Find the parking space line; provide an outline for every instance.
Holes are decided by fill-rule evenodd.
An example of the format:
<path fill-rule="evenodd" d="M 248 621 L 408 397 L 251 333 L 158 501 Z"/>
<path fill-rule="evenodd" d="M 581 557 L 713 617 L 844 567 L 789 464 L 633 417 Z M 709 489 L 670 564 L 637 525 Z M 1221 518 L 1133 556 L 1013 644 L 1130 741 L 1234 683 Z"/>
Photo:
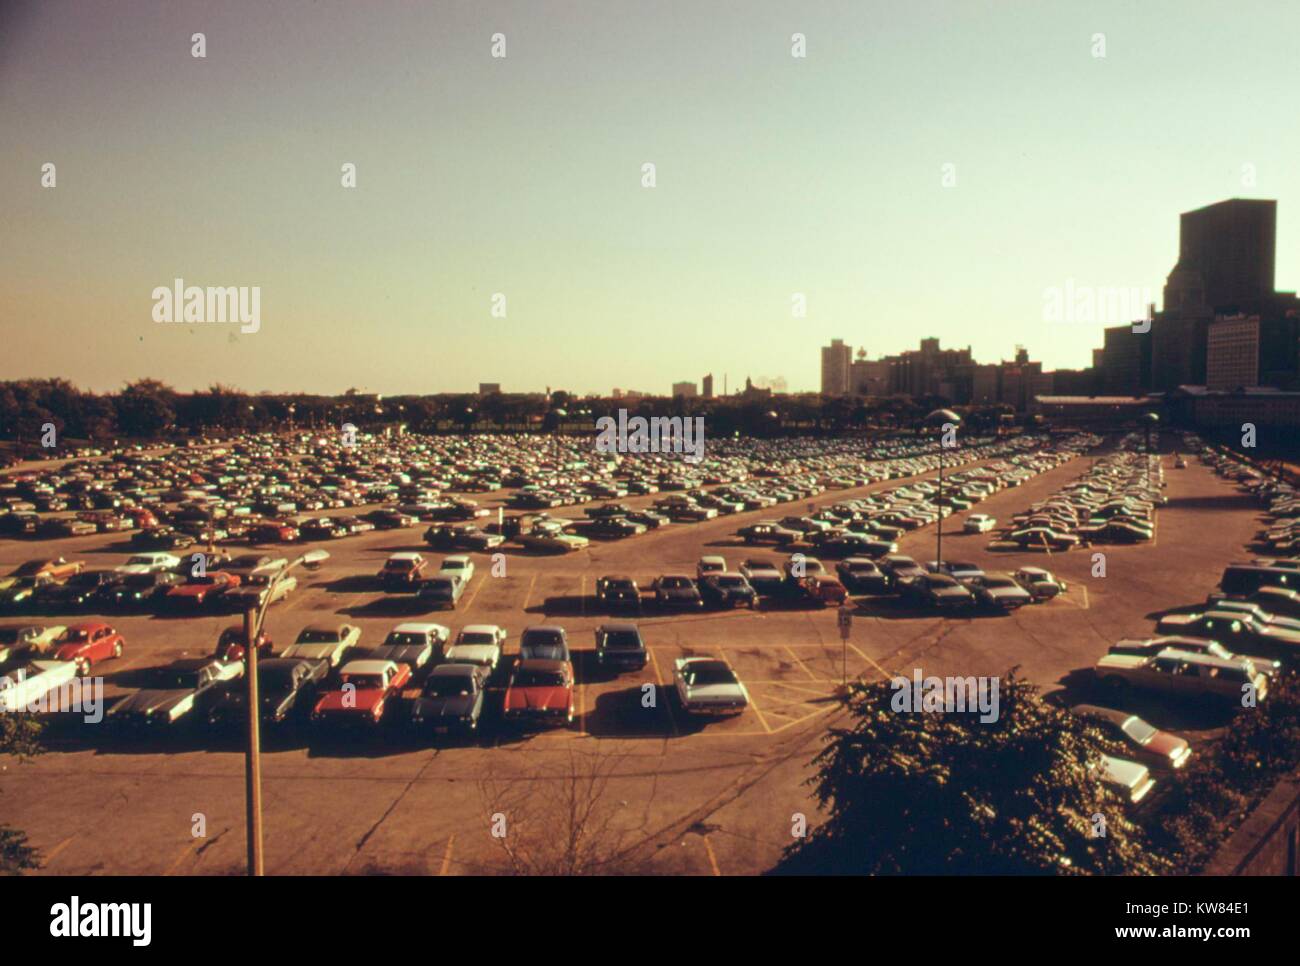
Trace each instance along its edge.
<path fill-rule="evenodd" d="M 522 611 L 527 612 L 529 604 L 538 576 L 538 574 L 534 574 L 531 579 L 528 590 L 524 598 L 522 606 Z"/>
<path fill-rule="evenodd" d="M 75 834 L 68 837 L 59 843 L 42 856 L 42 868 L 46 868 L 53 859 L 70 845 L 77 836 Z"/>
<path fill-rule="evenodd" d="M 444 855 L 439 872 L 439 876 L 448 876 L 452 859 L 454 839 L 454 834 L 448 838 L 444 853 Z"/>
<path fill-rule="evenodd" d="M 848 641 L 848 646 L 881 674 L 884 679 L 888 680 L 894 676 L 866 654 L 851 641 Z"/>
<path fill-rule="evenodd" d="M 476 598 L 488 581 L 486 577 L 480 579 L 480 582 L 478 586 L 471 595 L 468 601 L 464 606 L 464 610 L 468 611 L 472 606 Z"/>
<path fill-rule="evenodd" d="M 709 840 L 708 835 L 704 835 L 702 838 L 708 858 L 711 869 L 714 876 L 721 877 L 721 872 L 714 851 Z"/>
<path fill-rule="evenodd" d="M 647 648 L 654 670 L 657 688 L 663 693 L 664 704 L 668 712 L 671 726 L 674 737 L 679 737 L 680 733 L 673 710 L 668 688 L 663 679 L 653 648 Z"/>
<path fill-rule="evenodd" d="M 783 645 L 784 648 L 790 655 L 798 665 L 809 677 L 812 681 L 820 681 L 807 667 L 789 645 Z"/>
<path fill-rule="evenodd" d="M 750 695 L 749 706 L 753 709 L 766 733 L 770 735 L 773 730 L 766 720 L 753 697 L 752 692 Z"/>
<path fill-rule="evenodd" d="M 164 876 L 170 876 L 175 874 L 177 869 L 187 857 L 191 855 L 195 850 L 198 839 L 193 839 L 182 851 L 163 873 Z"/>

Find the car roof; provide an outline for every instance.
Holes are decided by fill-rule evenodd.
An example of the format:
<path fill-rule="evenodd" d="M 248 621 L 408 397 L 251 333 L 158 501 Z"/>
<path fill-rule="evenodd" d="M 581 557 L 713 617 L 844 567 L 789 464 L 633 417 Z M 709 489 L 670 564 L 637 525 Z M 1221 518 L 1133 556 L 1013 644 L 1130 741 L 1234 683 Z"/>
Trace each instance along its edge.
<path fill-rule="evenodd" d="M 381 674 L 388 668 L 396 668 L 396 664 L 392 661 L 371 659 L 349 661 L 342 668 L 340 674 Z"/>
<path fill-rule="evenodd" d="M 490 624 L 473 624 L 462 627 L 460 633 L 472 632 L 473 633 L 492 633 L 501 630 L 500 625 Z"/>
<path fill-rule="evenodd" d="M 610 622 L 599 625 L 596 629 L 598 633 L 609 633 L 632 632 L 640 633 L 638 625 L 632 622 Z"/>
<path fill-rule="evenodd" d="M 392 629 L 392 632 L 409 633 L 433 633 L 439 631 L 446 630 L 445 626 L 436 623 L 414 622 L 400 623 Z"/>

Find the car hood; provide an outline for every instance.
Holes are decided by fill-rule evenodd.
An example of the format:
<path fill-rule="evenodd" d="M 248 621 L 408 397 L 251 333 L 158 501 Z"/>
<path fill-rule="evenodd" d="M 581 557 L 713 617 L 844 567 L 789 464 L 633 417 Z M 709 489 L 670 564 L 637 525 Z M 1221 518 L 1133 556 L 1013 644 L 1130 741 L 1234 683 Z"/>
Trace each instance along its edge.
<path fill-rule="evenodd" d="M 392 661 L 398 663 L 404 663 L 414 668 L 419 663 L 422 656 L 427 656 L 426 652 L 431 653 L 431 644 L 410 644 L 408 645 L 381 645 L 373 649 L 370 654 L 371 659 Z"/>
<path fill-rule="evenodd" d="M 536 687 L 512 687 L 507 690 L 505 702 L 505 710 L 567 710 L 570 698 L 570 689 L 557 686 L 538 686 Z"/>
<path fill-rule="evenodd" d="M 1184 749 L 1188 747 L 1188 742 L 1178 736 L 1163 732 L 1157 732 L 1143 747 L 1148 750 L 1163 757 L 1175 758 Z"/>
<path fill-rule="evenodd" d="M 387 697 L 387 691 L 376 688 L 369 688 L 352 691 L 332 691 L 325 694 L 319 699 L 315 709 L 317 713 L 369 713 Z"/>
<path fill-rule="evenodd" d="M 413 716 L 417 718 L 430 719 L 458 719 L 471 714 L 482 692 L 478 695 L 459 695 L 444 697 L 421 697 L 413 704 Z"/>
<path fill-rule="evenodd" d="M 189 689 L 144 689 L 124 698 L 113 706 L 112 714 L 118 716 L 147 716 L 170 713 L 180 709 L 180 706 L 193 699 L 195 693 Z"/>

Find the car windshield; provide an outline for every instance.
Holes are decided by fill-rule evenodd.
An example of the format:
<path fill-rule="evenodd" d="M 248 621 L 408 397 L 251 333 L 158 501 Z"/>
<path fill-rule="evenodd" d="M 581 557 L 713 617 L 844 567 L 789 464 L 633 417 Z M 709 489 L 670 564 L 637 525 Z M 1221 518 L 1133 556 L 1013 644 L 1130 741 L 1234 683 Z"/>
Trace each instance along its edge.
<path fill-rule="evenodd" d="M 662 587 L 669 589 L 684 589 L 690 587 L 690 582 L 687 578 L 679 577 L 667 577 L 662 580 Z"/>
<path fill-rule="evenodd" d="M 1014 581 L 1009 578 L 995 577 L 985 577 L 983 581 L 984 586 L 991 588 L 1008 588 L 1016 586 Z"/>
<path fill-rule="evenodd" d="M 199 672 L 195 670 L 169 670 L 165 669 L 159 675 L 158 682 L 159 688 L 170 689 L 197 689 L 199 682 Z"/>
<path fill-rule="evenodd" d="M 1139 744 L 1145 744 L 1149 741 L 1158 733 L 1157 729 L 1139 717 L 1131 716 L 1121 725 L 1122 729 L 1127 736 Z"/>
<path fill-rule="evenodd" d="M 422 634 L 410 632 L 392 632 L 387 637 L 385 641 L 386 645 L 391 646 L 401 646 L 422 645 L 427 642 L 427 638 Z"/>
<path fill-rule="evenodd" d="M 607 649 L 639 649 L 642 645 L 639 634 L 633 631 L 612 631 L 602 634 L 602 646 Z"/>
<path fill-rule="evenodd" d="M 450 592 L 454 583 L 449 579 L 432 579 L 427 581 L 425 586 L 426 590 L 440 592 Z"/>
<path fill-rule="evenodd" d="M 495 643 L 495 639 L 493 634 L 489 632 L 462 632 L 459 636 L 457 643 L 459 645 L 491 645 Z"/>
<path fill-rule="evenodd" d="M 743 587 L 745 583 L 744 578 L 736 576 L 727 576 L 717 578 L 716 582 L 720 587 L 735 588 Z"/>
<path fill-rule="evenodd" d="M 469 675 L 435 675 L 427 680 L 423 694 L 428 697 L 453 697 L 467 695 L 473 693 L 473 678 Z"/>
<path fill-rule="evenodd" d="M 736 683 L 735 675 L 729 668 L 723 665 L 706 665 L 687 669 L 684 675 L 685 680 L 688 686 L 703 686 Z"/>
<path fill-rule="evenodd" d="M 342 675 L 341 682 L 344 686 L 351 684 L 359 690 L 377 689 L 383 687 L 383 675 L 368 673 L 348 673 Z"/>
<path fill-rule="evenodd" d="M 515 687 L 557 687 L 564 686 L 565 682 L 562 672 L 526 669 L 519 671 L 515 676 L 513 683 Z"/>
<path fill-rule="evenodd" d="M 151 575 L 132 575 L 122 582 L 128 587 L 133 588 L 145 588 L 155 586 L 155 578 Z"/>
<path fill-rule="evenodd" d="M 338 636 L 336 632 L 321 630 L 305 630 L 298 636 L 298 643 L 305 644 L 328 643 L 334 643 L 338 641 Z"/>

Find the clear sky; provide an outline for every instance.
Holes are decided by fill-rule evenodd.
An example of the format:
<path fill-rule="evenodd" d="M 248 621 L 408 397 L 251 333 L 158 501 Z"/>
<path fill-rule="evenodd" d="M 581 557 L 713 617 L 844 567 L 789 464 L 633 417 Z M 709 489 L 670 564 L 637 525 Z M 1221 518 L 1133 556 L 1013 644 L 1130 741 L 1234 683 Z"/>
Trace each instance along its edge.
<path fill-rule="evenodd" d="M 674 380 L 783 375 L 793 391 L 818 387 L 820 346 L 837 336 L 876 355 L 901 351 L 932 335 L 995 362 L 1023 344 L 1050 368 L 1086 366 L 1103 324 L 1044 320 L 1045 288 L 1083 286 L 1159 290 L 1176 259 L 1178 213 L 1233 196 L 1278 200 L 1278 288 L 1300 287 L 1299 4 L 1274 2 L 944 2 L 629 0 L 242 2 L 9 0 L 0 9 L 0 337 L 0 378 L 59 375 L 96 390 L 155 375 L 183 390 L 223 382 L 251 390 L 468 391 L 489 380 L 509 391 L 638 389 L 666 393 Z M 151 292 L 178 277 L 193 285 L 261 286 L 261 331 L 153 323 Z M 792 293 L 807 295 L 807 318 L 791 318 Z M 494 292 L 506 294 L 507 318 L 489 314 Z M 206 34 L 206 58 L 191 57 L 192 33 Z M 357 188 L 340 186 L 345 162 L 357 165 Z M 806 35 L 806 58 L 791 57 L 793 33 Z M 40 186 L 45 163 L 56 164 L 57 187 Z M 643 163 L 655 163 L 657 187 L 642 187 Z M 495 32 L 506 35 L 506 58 L 490 56 Z"/>

